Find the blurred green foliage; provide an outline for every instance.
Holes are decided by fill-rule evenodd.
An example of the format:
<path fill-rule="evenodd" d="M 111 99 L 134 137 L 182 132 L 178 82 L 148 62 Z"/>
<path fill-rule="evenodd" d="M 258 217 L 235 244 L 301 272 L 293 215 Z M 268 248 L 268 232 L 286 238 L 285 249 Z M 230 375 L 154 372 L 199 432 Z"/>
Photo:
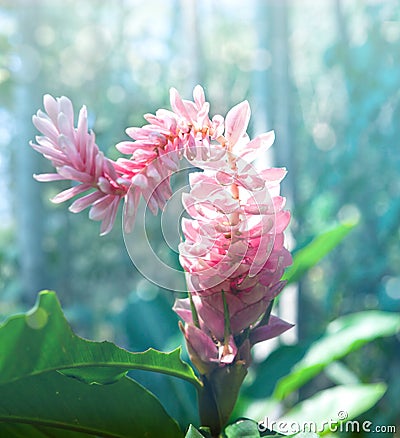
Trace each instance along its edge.
<path fill-rule="evenodd" d="M 47 164 L 29 150 L 28 143 L 36 134 L 29 118 L 40 107 L 43 93 L 70 96 L 77 110 L 86 103 L 99 146 L 112 158 L 118 156 L 113 144 L 125 139 L 124 128 L 144 123 L 142 115 L 168 105 L 168 88 L 173 85 L 187 97 L 196 82 L 204 85 L 214 113 L 223 113 L 234 104 L 247 97 L 253 109 L 252 123 L 254 134 L 260 129 L 276 129 L 275 163 L 290 170 L 283 189 L 292 210 L 292 232 L 298 248 L 336 223 L 359 220 L 359 224 L 333 253 L 308 272 L 299 285 L 300 296 L 297 326 L 301 340 L 317 339 L 331 320 L 350 312 L 374 309 L 400 312 L 400 92 L 400 9 L 397 1 L 311 0 L 191 1 L 130 0 L 105 2 L 101 1 L 1 0 L 0 5 L 0 227 L 0 318 L 33 303 L 38 288 L 57 289 L 68 316 L 80 334 L 98 339 L 111 339 L 136 351 L 151 346 L 161 349 L 174 347 L 181 342 L 176 327 L 177 318 L 170 309 L 173 295 L 145 282 L 135 270 L 125 250 L 118 225 L 109 236 L 98 238 L 98 224 L 89 221 L 85 212 L 72 216 L 65 206 L 54 206 L 47 200 L 66 185 L 43 185 L 31 180 L 31 174 L 50 170 Z M 384 381 L 389 385 L 386 396 L 365 418 L 376 418 L 383 424 L 399 424 L 400 356 L 397 339 L 380 339 L 339 362 L 360 377 L 361 382 Z M 181 401 L 182 411 L 174 414 L 186 419 L 193 414 L 190 398 L 178 384 L 162 384 L 152 377 L 153 390 L 162 398 L 173 392 Z M 305 397 L 331 385 L 325 378 L 317 377 L 299 397 Z M 157 243 L 157 217 L 151 225 Z"/>

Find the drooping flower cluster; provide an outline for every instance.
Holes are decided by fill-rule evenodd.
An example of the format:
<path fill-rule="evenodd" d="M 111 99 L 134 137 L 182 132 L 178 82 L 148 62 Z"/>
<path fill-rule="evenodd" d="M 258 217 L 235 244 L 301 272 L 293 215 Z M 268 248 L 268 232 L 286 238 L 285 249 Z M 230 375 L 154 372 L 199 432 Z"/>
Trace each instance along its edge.
<path fill-rule="evenodd" d="M 94 132 L 88 132 L 86 108 L 81 108 L 76 129 L 71 101 L 64 97 L 55 99 L 47 94 L 44 98 L 45 113 L 40 110 L 33 118 L 34 125 L 43 133 L 31 146 L 50 160 L 58 173 L 36 175 L 38 181 L 71 180 L 75 185 L 56 196 L 53 200 L 59 203 L 80 194 L 87 193 L 72 203 L 70 210 L 76 213 L 90 206 L 89 218 L 102 221 L 101 234 L 107 234 L 113 226 L 120 201 L 125 200 L 124 221 L 126 228 L 132 227 L 140 197 L 144 198 L 150 210 L 155 214 L 164 207 L 171 195 L 170 177 L 179 168 L 179 161 L 183 156 L 202 171 L 190 175 L 190 193 L 183 195 L 183 205 L 192 219 L 183 219 L 182 228 L 185 238 L 179 248 L 181 263 L 186 272 L 190 298 L 176 301 L 174 309 L 186 323 L 182 328 L 192 360 L 202 374 L 209 374 L 214 368 L 232 364 L 240 360 L 249 365 L 249 349 L 254 343 L 276 336 L 292 326 L 269 313 L 271 303 L 284 286 L 281 278 L 284 270 L 291 262 L 290 254 L 284 247 L 284 231 L 288 224 L 290 216 L 284 209 L 284 199 L 279 194 L 280 182 L 286 173 L 285 169 L 272 168 L 256 171 L 251 163 L 271 146 L 274 140 L 273 132 L 263 134 L 250 141 L 246 132 L 250 116 L 250 109 L 247 102 L 243 102 L 230 110 L 225 118 L 219 115 L 209 118 L 209 103 L 205 101 L 204 90 L 198 85 L 193 92 L 194 101 L 183 100 L 175 89 L 171 90 L 171 111 L 163 109 L 145 116 L 148 124 L 140 128 L 128 128 L 126 132 L 131 139 L 117 144 L 116 149 L 130 157 L 113 161 L 105 157 L 96 144 Z"/>
<path fill-rule="evenodd" d="M 114 222 L 120 200 L 127 194 L 129 187 L 129 181 L 120 178 L 115 169 L 115 163 L 104 156 L 95 143 L 95 136 L 93 132 L 88 133 L 87 112 L 85 106 L 80 110 L 77 128 L 74 127 L 74 113 L 71 101 L 65 97 L 55 99 L 49 95 L 44 95 L 44 106 L 47 114 L 39 110 L 33 118 L 33 122 L 37 129 L 44 135 L 35 137 L 38 144 L 30 143 L 33 148 L 44 155 L 56 169 L 58 173 L 35 175 L 36 180 L 42 181 L 70 180 L 78 184 L 60 193 L 52 200 L 57 203 L 63 202 L 75 196 L 88 191 L 94 188 L 95 190 L 78 199 L 70 207 L 70 211 L 77 213 L 91 205 L 90 215 L 91 219 L 102 221 L 102 235 L 110 231 Z"/>
<path fill-rule="evenodd" d="M 198 85 L 194 91 L 194 102 L 182 100 L 176 90 L 171 89 L 171 104 L 173 111 L 159 109 L 155 115 L 147 114 L 143 117 L 150 123 L 140 128 L 128 128 L 126 132 L 135 141 L 123 141 L 115 146 L 122 154 L 129 154 L 130 158 L 120 158 L 116 161 L 106 158 L 95 143 L 95 136 L 92 131 L 88 132 L 87 110 L 85 106 L 80 110 L 77 127 L 74 126 L 74 113 L 71 101 L 64 96 L 56 99 L 49 95 L 44 95 L 44 107 L 46 112 L 39 110 L 33 118 L 33 123 L 43 135 L 36 137 L 36 143 L 31 142 L 31 146 L 50 160 L 58 173 L 34 175 L 40 181 L 71 180 L 74 186 L 62 192 L 52 200 L 57 203 L 63 202 L 85 192 L 91 192 L 76 200 L 70 207 L 70 211 L 77 213 L 90 206 L 90 219 L 102 221 L 101 234 L 107 234 L 112 229 L 120 201 L 125 199 L 125 227 L 132 228 L 139 200 L 142 194 L 153 214 L 164 207 L 171 195 L 170 178 L 171 174 L 178 170 L 180 158 L 184 155 L 192 159 L 196 157 L 197 145 L 205 145 L 221 133 L 222 117 L 216 116 L 211 121 L 208 117 L 209 104 L 205 100 L 203 89 Z"/>

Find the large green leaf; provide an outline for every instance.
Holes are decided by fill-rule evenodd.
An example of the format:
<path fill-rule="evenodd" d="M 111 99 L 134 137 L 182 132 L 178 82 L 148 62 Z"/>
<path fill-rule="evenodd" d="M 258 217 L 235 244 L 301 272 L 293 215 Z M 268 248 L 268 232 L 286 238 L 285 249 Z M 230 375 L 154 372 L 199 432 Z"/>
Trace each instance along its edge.
<path fill-rule="evenodd" d="M 153 438 L 166 437 L 174 438 L 183 436 L 174 420 L 170 418 L 156 398 L 144 388 L 130 378 L 124 377 L 117 382 L 109 385 L 89 385 L 54 371 L 38 375 L 28 377 L 0 386 L 0 437 L 41 438 L 86 438 L 92 436 L 107 438 Z"/>
<path fill-rule="evenodd" d="M 28 313 L 12 317 L 0 327 L 0 385 L 15 380 L 55 370 L 61 371 L 67 375 L 73 376 L 88 383 L 112 383 L 124 376 L 128 370 L 136 369 L 159 372 L 184 379 L 198 387 L 201 385 L 190 366 L 180 359 L 180 348 L 169 353 L 165 353 L 150 349 L 142 353 L 131 353 L 109 342 L 94 342 L 83 339 L 74 334 L 68 324 L 63 314 L 55 293 L 46 291 L 40 293 L 37 305 Z"/>
<path fill-rule="evenodd" d="M 237 405 L 231 417 L 231 421 L 236 418 L 249 418 L 254 419 L 261 423 L 262 425 L 261 431 L 264 431 L 264 429 L 268 429 L 268 425 L 265 425 L 264 422 L 266 418 L 270 413 L 275 412 L 281 412 L 281 403 L 273 398 L 256 399 L 244 396 L 241 396 L 238 401 Z"/>
<path fill-rule="evenodd" d="M 290 374 L 280 379 L 277 384 L 274 394 L 274 398 L 280 400 L 299 388 L 320 372 L 328 365 L 334 361 L 359 348 L 366 343 L 380 337 L 389 336 L 395 334 L 400 331 L 400 315 L 394 313 L 379 311 L 365 311 L 344 316 L 335 320 L 327 326 L 327 330 L 324 336 L 312 344 L 303 358 L 295 366 Z"/>
<path fill-rule="evenodd" d="M 354 227 L 355 227 L 356 223 L 342 223 L 333 229 L 325 232 L 316 237 L 306 246 L 296 251 L 295 252 L 292 265 L 286 269 L 283 279 L 290 283 L 298 281 L 305 273 L 307 271 L 314 266 L 324 257 L 335 248 Z"/>
<path fill-rule="evenodd" d="M 241 419 L 232 424 L 226 427 L 224 431 L 226 438 L 238 438 L 242 437 L 251 438 L 260 438 L 260 433 L 258 427 L 257 422 L 247 419 Z"/>
<path fill-rule="evenodd" d="M 329 427 L 337 424 L 344 423 L 342 431 L 346 431 L 345 427 L 345 422 L 353 419 L 365 412 L 376 404 L 384 394 L 386 390 L 386 386 L 381 383 L 376 384 L 362 384 L 337 386 L 320 392 L 308 399 L 298 404 L 283 416 L 282 421 L 286 423 L 286 427 L 293 426 L 302 429 L 306 424 L 309 429 L 314 427 L 316 432 L 328 431 Z M 275 423 L 279 426 L 280 419 Z M 331 428 L 334 433 L 335 429 L 332 426 Z"/>

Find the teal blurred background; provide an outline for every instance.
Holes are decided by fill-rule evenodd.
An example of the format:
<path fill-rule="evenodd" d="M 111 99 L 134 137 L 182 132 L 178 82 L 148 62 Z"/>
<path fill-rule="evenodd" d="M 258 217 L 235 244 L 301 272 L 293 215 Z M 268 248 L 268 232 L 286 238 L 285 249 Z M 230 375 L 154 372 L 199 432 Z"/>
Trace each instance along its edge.
<path fill-rule="evenodd" d="M 294 246 L 300 246 L 340 221 L 360 221 L 358 226 L 335 251 L 307 274 L 293 294 L 292 310 L 299 340 L 318 338 L 328 322 L 343 314 L 369 309 L 400 312 L 400 3 L 395 0 L 291 0 L 201 0 L 138 0 L 108 1 L 0 0 L 0 319 L 31 306 L 39 289 L 56 289 L 69 319 L 79 334 L 95 339 L 110 339 L 133 350 L 173 348 L 182 342 L 177 329 L 177 318 L 170 309 L 174 296 L 145 281 L 135 269 L 125 249 L 119 219 L 111 234 L 100 238 L 98 224 L 88 220 L 86 212 L 73 216 L 65 205 L 55 206 L 48 200 L 65 187 L 65 183 L 43 184 L 34 181 L 31 174 L 50 171 L 48 163 L 27 145 L 36 134 L 30 118 L 42 105 L 42 94 L 65 95 L 72 99 L 77 112 L 82 104 L 88 105 L 90 121 L 100 147 L 113 159 L 119 156 L 113 145 L 126 138 L 125 127 L 143 125 L 143 114 L 168 106 L 168 90 L 172 85 L 188 98 L 194 85 L 201 83 L 211 104 L 211 114 L 225 114 L 231 106 L 247 98 L 252 108 L 251 136 L 274 128 L 277 138 L 271 154 L 264 158 L 275 165 L 288 167 L 289 173 L 282 186 L 292 212 L 291 232 Z M 381 339 L 348 356 L 342 363 L 366 382 L 386 380 L 391 385 L 387 394 L 365 418 L 378 418 L 381 424 L 400 424 L 400 356 L 398 339 Z M 174 414 L 184 419 L 191 416 L 196 405 L 193 395 L 173 380 L 150 377 L 163 395 L 174 393 L 178 401 Z M 307 396 L 331 384 L 328 375 L 314 380 L 299 397 Z M 153 239 L 161 238 L 154 224 Z M 145 382 L 147 375 L 138 376 Z"/>

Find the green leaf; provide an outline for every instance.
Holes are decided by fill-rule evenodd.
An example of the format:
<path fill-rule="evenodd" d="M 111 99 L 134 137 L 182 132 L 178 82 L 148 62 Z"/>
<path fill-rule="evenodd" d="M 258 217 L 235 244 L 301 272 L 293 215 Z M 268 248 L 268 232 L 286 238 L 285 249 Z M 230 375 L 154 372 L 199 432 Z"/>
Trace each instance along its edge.
<path fill-rule="evenodd" d="M 327 330 L 323 337 L 313 343 L 301 361 L 295 366 L 290 374 L 280 379 L 277 384 L 273 396 L 276 399 L 281 400 L 291 393 L 299 388 L 323 370 L 326 366 L 349 353 L 359 348 L 366 343 L 380 337 L 390 336 L 395 334 L 400 331 L 400 315 L 394 313 L 379 311 L 365 311 L 344 316 L 335 320 L 327 326 Z"/>
<path fill-rule="evenodd" d="M 264 423 L 269 413 L 274 412 L 281 412 L 281 406 L 280 402 L 271 398 L 258 399 L 250 398 L 242 395 L 239 399 L 231 418 L 250 418 L 258 421 L 260 425 L 260 431 L 266 433 L 268 430 L 268 425 L 265 425 Z M 262 433 L 261 436 L 265 436 Z"/>
<path fill-rule="evenodd" d="M 193 425 L 190 425 L 187 432 L 185 436 L 185 438 L 204 438 L 204 435 L 197 430 Z"/>
<path fill-rule="evenodd" d="M 348 420 L 352 420 L 372 407 L 379 401 L 386 391 L 386 386 L 381 383 L 376 384 L 365 384 L 337 386 L 320 392 L 308 399 L 298 404 L 283 416 L 282 420 L 290 427 L 294 424 L 296 427 L 303 428 L 306 424 L 311 432 L 317 432 L 328 431 L 331 425 L 339 424 Z M 281 420 L 277 420 L 277 426 Z M 316 428 L 311 430 L 310 426 Z"/>
<path fill-rule="evenodd" d="M 27 377 L 1 386 L 0 409 L 0 436 L 8 437 L 59 438 L 80 438 L 98 436 L 105 438 L 145 437 L 150 438 L 168 437 L 173 438 L 183 436 L 174 420 L 170 418 L 154 395 L 130 378 L 125 377 L 111 385 L 88 385 L 75 379 L 68 378 L 57 372 L 49 372 L 44 374 Z"/>
<path fill-rule="evenodd" d="M 238 420 L 234 423 L 226 427 L 224 431 L 225 438 L 249 438 L 272 437 L 281 437 L 285 436 L 273 431 L 268 429 L 261 424 L 257 423 L 256 421 L 245 418 Z"/>
<path fill-rule="evenodd" d="M 314 266 L 324 257 L 336 247 L 344 238 L 358 223 L 342 223 L 333 229 L 323 233 L 316 237 L 306 246 L 296 251 L 293 258 L 293 264 L 286 269 L 283 279 L 290 283 L 298 281 L 308 270 Z"/>
<path fill-rule="evenodd" d="M 0 385 L 25 377 L 37 375 L 54 370 L 58 370 L 69 376 L 75 377 L 87 383 L 109 384 L 121 379 L 128 370 L 137 369 L 158 372 L 184 379 L 199 388 L 201 384 L 195 375 L 191 367 L 180 359 L 180 348 L 169 353 L 165 353 L 150 349 L 142 353 L 131 353 L 109 342 L 97 342 L 89 341 L 79 337 L 73 333 L 62 312 L 60 305 L 54 292 L 44 291 L 39 294 L 38 302 L 34 308 L 26 314 L 18 315 L 9 318 L 0 328 Z"/>
<path fill-rule="evenodd" d="M 226 427 L 224 432 L 227 438 L 237 438 L 241 437 L 252 438 L 259 438 L 260 434 L 257 423 L 255 421 L 247 419 L 241 419 L 233 424 Z"/>

